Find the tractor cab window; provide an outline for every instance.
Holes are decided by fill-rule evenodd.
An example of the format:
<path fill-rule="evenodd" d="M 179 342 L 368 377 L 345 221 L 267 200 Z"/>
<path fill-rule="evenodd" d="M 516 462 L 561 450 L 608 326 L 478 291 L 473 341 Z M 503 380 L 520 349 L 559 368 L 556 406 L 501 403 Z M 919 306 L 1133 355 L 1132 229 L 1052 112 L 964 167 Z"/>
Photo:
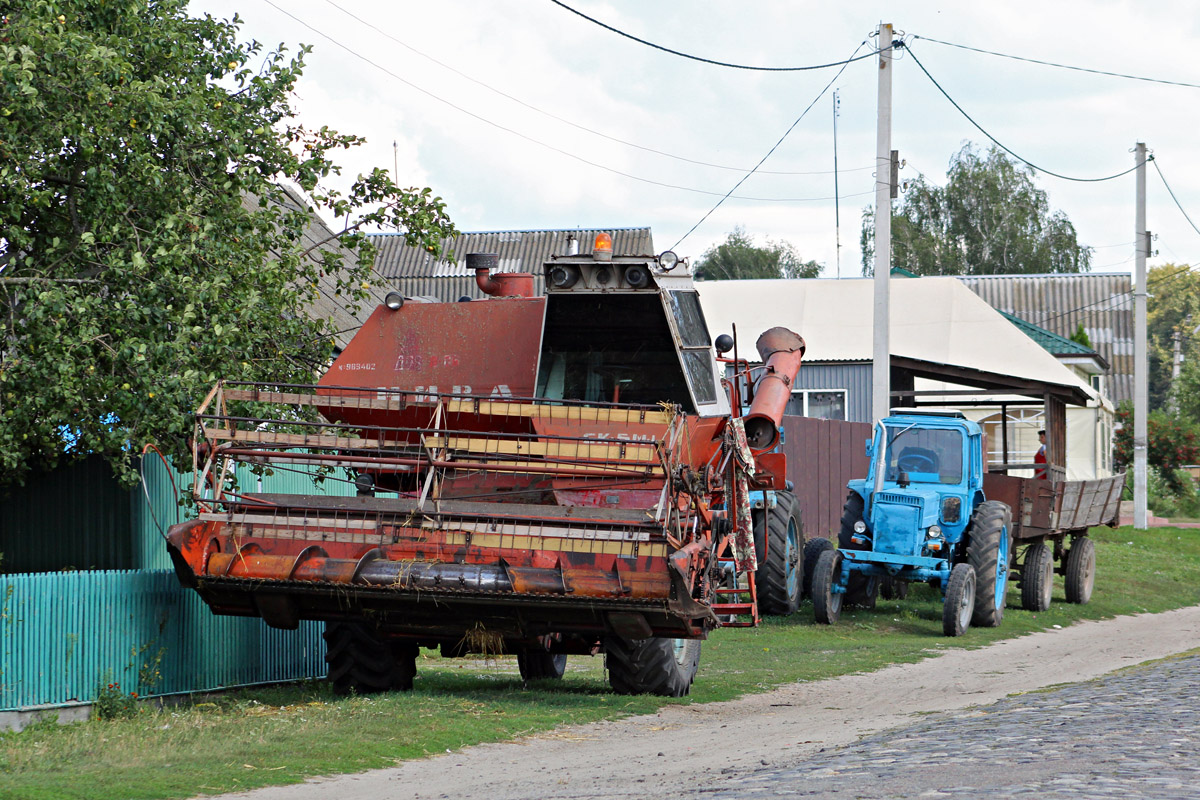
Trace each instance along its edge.
<path fill-rule="evenodd" d="M 897 481 L 905 472 L 908 482 L 954 484 L 961 482 L 963 475 L 963 435 L 961 431 L 950 429 L 924 429 L 908 426 L 888 426 L 887 465 L 886 480 Z"/>
<path fill-rule="evenodd" d="M 537 388 L 539 397 L 601 403 L 655 404 L 662 402 L 678 403 L 688 413 L 695 413 L 677 348 L 658 295 L 650 292 L 643 294 L 552 294 L 548 296 Z"/>

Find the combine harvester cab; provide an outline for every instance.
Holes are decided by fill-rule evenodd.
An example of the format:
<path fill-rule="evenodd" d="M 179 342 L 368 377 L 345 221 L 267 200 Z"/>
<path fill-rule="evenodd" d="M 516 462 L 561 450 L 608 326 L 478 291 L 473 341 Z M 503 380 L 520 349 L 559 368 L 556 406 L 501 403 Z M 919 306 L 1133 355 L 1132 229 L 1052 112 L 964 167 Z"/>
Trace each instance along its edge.
<path fill-rule="evenodd" d="M 315 387 L 219 383 L 196 412 L 195 488 L 199 517 L 170 529 L 168 546 L 182 582 L 196 589 L 216 614 L 259 616 L 275 627 L 295 628 L 302 619 L 325 620 L 331 680 L 339 691 L 411 689 L 419 646 L 439 648 L 444 655 L 515 653 L 524 678 L 561 678 L 567 654 L 605 654 L 612 687 L 620 693 L 687 694 L 698 666 L 700 641 L 723 620 L 757 623 L 748 497 L 753 488 L 784 487 L 781 461 L 755 469 L 753 454 L 772 448 L 788 391 L 803 356 L 803 339 L 784 329 L 769 330 L 758 342 L 767 377 L 745 418 L 733 418 L 738 382 L 723 380 L 723 362 L 747 363 L 716 357 L 692 280 L 674 255 L 613 257 L 599 239 L 594 255 L 554 257 L 544 265 L 548 295 L 533 298 L 533 275 L 494 272 L 496 255 L 466 257 L 487 300 L 436 304 L 390 294 Z M 315 472 L 356 485 L 356 497 L 252 493 L 231 484 L 237 462 L 265 469 Z"/>

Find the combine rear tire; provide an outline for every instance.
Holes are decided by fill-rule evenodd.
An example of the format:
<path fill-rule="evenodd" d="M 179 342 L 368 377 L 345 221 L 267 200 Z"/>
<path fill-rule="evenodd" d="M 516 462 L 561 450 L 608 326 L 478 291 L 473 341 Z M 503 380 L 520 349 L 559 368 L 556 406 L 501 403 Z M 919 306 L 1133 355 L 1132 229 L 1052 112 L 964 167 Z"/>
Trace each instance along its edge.
<path fill-rule="evenodd" d="M 845 594 L 833 591 L 838 581 L 843 559 L 842 555 L 838 550 L 828 549 L 820 555 L 814 571 L 812 593 L 815 618 L 818 623 L 832 625 L 838 622 Z"/>
<path fill-rule="evenodd" d="M 966 563 L 960 563 L 955 565 L 948 579 L 943 606 L 943 631 L 946 636 L 958 636 L 964 633 L 970 626 L 975 606 L 976 590 L 976 575 L 973 567 Z"/>
<path fill-rule="evenodd" d="M 985 501 L 976 508 L 968 530 L 967 561 L 975 570 L 976 580 L 974 610 L 972 624 L 978 627 L 998 627 L 1003 618 L 1012 539 L 1011 511 L 1007 505 L 999 501 Z"/>
<path fill-rule="evenodd" d="M 329 667 L 328 678 L 337 694 L 369 694 L 393 690 L 408 691 L 412 689 L 416 670 L 417 645 L 407 642 L 386 640 L 367 624 L 352 622 L 327 622 L 323 636 L 327 644 L 326 661 Z"/>
<path fill-rule="evenodd" d="M 844 598 L 844 603 L 870 609 L 875 607 L 879 586 L 878 579 L 874 576 L 866 576 L 856 572 L 850 576 Z M 864 507 L 863 498 L 856 492 L 850 491 L 845 502 L 841 519 L 838 543 L 839 549 L 862 549 L 857 545 L 850 541 L 854 535 L 854 524 L 863 519 Z"/>
<path fill-rule="evenodd" d="M 605 642 L 606 657 L 605 663 L 612 689 L 619 694 L 649 694 L 668 697 L 682 697 L 688 694 L 698 669 L 701 647 L 701 640 L 660 638 L 638 639 L 627 639 L 617 636 L 608 636 Z"/>
<path fill-rule="evenodd" d="M 1094 543 L 1088 537 L 1076 537 L 1067 554 L 1065 574 L 1065 589 L 1067 602 L 1078 604 L 1086 604 L 1092 595 L 1095 577 L 1095 552 Z"/>
<path fill-rule="evenodd" d="M 541 680 L 545 679 L 554 680 L 561 679 L 564 674 L 568 655 L 561 653 L 557 654 L 544 651 L 527 651 L 518 654 L 517 659 L 521 677 L 524 681 Z"/>
<path fill-rule="evenodd" d="M 804 536 L 799 507 L 795 495 L 789 492 L 779 491 L 776 495 L 776 506 L 753 515 L 755 544 L 758 566 L 755 576 L 758 603 L 761 613 L 766 615 L 785 616 L 794 612 L 799 605 L 804 577 L 804 564 L 802 558 L 804 547 Z"/>
<path fill-rule="evenodd" d="M 807 598 L 812 598 L 812 576 L 814 575 L 817 563 L 822 553 L 834 549 L 833 543 L 828 538 L 818 537 L 805 542 L 803 559 L 804 569 L 802 585 L 802 597 Z"/>
<path fill-rule="evenodd" d="M 1043 542 L 1037 542 L 1027 548 L 1021 571 L 1021 585 L 1022 607 L 1026 610 L 1034 612 L 1044 612 L 1050 607 L 1053 581 L 1053 556 L 1050 548 Z"/>

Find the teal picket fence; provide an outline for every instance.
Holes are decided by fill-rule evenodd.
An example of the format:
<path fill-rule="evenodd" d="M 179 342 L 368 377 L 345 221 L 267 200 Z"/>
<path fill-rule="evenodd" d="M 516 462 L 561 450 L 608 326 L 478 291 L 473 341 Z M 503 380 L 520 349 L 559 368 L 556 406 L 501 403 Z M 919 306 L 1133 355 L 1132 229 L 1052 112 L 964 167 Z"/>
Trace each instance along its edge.
<path fill-rule="evenodd" d="M 194 591 L 182 589 L 174 573 L 166 570 L 46 573 L 0 576 L 0 710 L 91 702 L 102 685 L 118 682 L 123 692 L 136 692 L 143 697 L 218 689 L 250 684 L 324 677 L 326 669 L 321 623 L 304 622 L 296 632 L 268 628 L 260 619 L 213 616 Z"/>

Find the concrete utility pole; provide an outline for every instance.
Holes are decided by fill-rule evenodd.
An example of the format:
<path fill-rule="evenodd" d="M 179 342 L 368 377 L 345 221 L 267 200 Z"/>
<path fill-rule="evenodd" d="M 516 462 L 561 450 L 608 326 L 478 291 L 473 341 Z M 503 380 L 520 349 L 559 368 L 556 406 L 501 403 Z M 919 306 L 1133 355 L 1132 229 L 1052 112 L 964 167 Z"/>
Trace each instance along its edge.
<path fill-rule="evenodd" d="M 878 89 L 876 187 L 874 226 L 874 269 L 872 407 L 873 420 L 877 422 L 888 415 L 891 401 L 890 381 L 889 304 L 891 253 L 891 212 L 892 178 L 891 124 L 892 120 L 893 25 L 881 23 L 878 29 L 878 47 L 880 51 Z"/>
<path fill-rule="evenodd" d="M 1136 209 L 1135 236 L 1136 246 L 1134 300 L 1135 312 L 1134 395 L 1134 426 L 1133 449 L 1134 475 L 1134 529 L 1145 530 L 1148 526 L 1147 503 L 1147 470 L 1148 436 L 1147 431 L 1148 391 L 1147 302 L 1146 261 L 1149 249 L 1149 241 L 1146 229 L 1146 151 L 1144 143 L 1138 142 L 1135 146 L 1136 184 Z"/>

